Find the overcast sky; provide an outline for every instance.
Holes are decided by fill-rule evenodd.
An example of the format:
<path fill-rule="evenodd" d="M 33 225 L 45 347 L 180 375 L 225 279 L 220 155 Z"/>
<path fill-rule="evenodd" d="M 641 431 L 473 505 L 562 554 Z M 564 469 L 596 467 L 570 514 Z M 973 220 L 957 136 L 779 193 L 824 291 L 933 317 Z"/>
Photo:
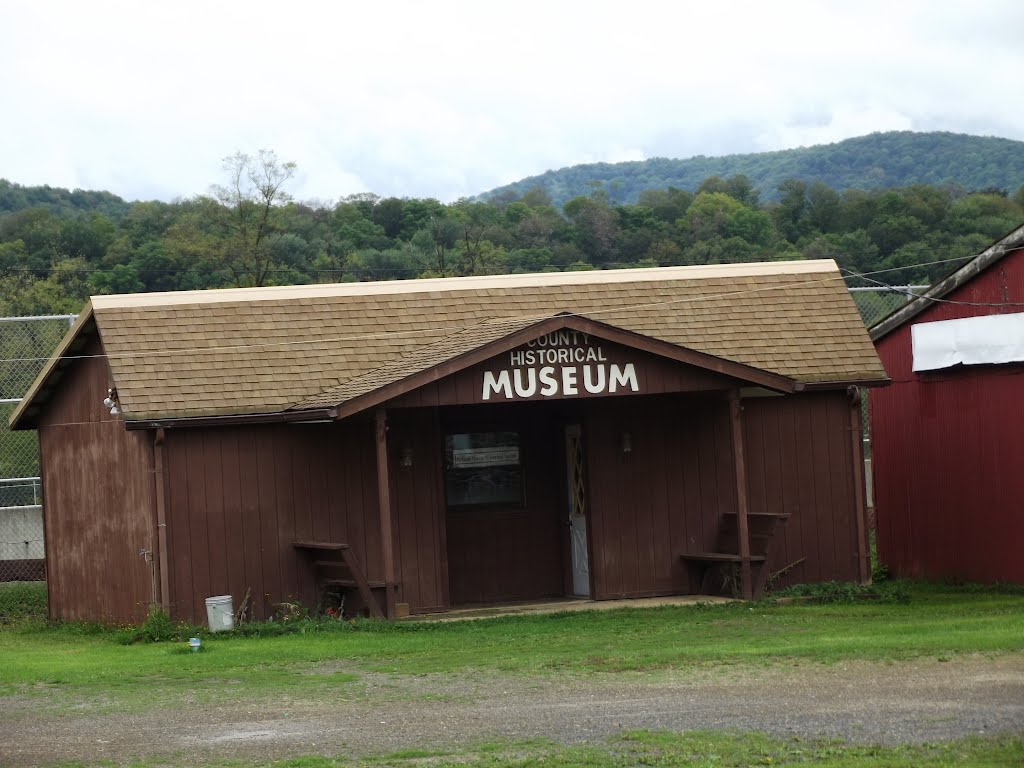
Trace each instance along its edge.
<path fill-rule="evenodd" d="M 222 157 L 266 148 L 299 165 L 291 191 L 299 199 L 333 200 L 358 192 L 452 200 L 551 169 L 587 162 L 752 152 L 823 143 L 883 130 L 941 130 L 1024 139 L 1022 96 L 1024 4 L 1017 0 L 841 2 L 622 2 L 395 2 L 98 2 L 0 1 L 0 177 L 21 183 L 108 190 L 130 199 L 170 199 L 200 194 L 222 179 Z"/>

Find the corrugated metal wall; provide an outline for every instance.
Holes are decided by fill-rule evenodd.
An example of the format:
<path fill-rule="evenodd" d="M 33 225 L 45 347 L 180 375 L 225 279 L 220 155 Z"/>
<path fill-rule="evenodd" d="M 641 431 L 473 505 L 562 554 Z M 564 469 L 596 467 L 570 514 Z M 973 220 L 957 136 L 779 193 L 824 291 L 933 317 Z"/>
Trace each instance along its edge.
<path fill-rule="evenodd" d="M 1018 251 L 1004 259 L 879 342 L 878 351 L 893 385 L 873 391 L 869 398 L 876 520 L 880 558 L 896 575 L 986 581 L 1024 581 L 1024 511 L 1024 406 L 1024 364 L 954 368 L 920 375 L 912 373 L 911 325 L 915 323 L 1024 311 L 1024 252 Z"/>

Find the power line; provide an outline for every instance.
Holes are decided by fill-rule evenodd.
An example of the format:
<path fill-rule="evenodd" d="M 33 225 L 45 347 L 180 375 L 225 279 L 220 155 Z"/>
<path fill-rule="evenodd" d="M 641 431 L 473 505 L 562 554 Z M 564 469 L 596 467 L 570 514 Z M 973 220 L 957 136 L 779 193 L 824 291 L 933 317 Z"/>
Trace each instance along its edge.
<path fill-rule="evenodd" d="M 925 293 L 916 293 L 908 286 L 896 287 L 874 279 L 867 277 L 868 273 L 859 273 L 843 269 L 850 275 L 882 287 L 907 296 L 914 299 L 921 299 L 938 303 L 954 305 L 980 307 L 1024 307 L 1024 302 L 977 302 L 947 299 L 929 296 Z"/>
<path fill-rule="evenodd" d="M 419 274 L 430 270 L 424 266 L 377 266 L 343 265 L 335 268 L 275 267 L 260 271 L 264 274 L 278 274 L 335 275 L 347 273 L 352 275 L 361 274 Z M 12 266 L 0 268 L 0 273 L 49 274 L 57 273 L 74 274 L 116 274 L 118 266 L 131 267 L 131 264 L 120 264 L 112 267 L 85 267 L 67 268 L 50 265 L 46 267 Z M 200 267 L 132 267 L 138 275 L 153 274 L 175 275 L 204 273 L 209 274 L 211 270 Z M 872 271 L 867 274 L 901 271 L 956 262 L 974 258 L 975 254 Z M 597 263 L 585 262 L 595 269 L 635 268 L 639 262 L 610 261 Z M 575 263 L 530 263 L 531 269 L 556 269 L 564 272 Z M 213 272 L 230 272 L 231 268 L 217 264 Z M 872 254 L 862 253 L 854 256 L 867 256 Z M 847 253 L 842 256 L 852 255 Z"/>

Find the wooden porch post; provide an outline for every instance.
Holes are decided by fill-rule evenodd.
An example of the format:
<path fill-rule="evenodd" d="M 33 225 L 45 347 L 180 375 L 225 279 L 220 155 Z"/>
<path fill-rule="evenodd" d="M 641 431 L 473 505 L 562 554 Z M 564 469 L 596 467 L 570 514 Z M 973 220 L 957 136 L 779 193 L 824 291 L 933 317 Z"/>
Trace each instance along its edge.
<path fill-rule="evenodd" d="M 729 401 L 736 484 L 738 551 L 741 561 L 742 597 L 746 600 L 753 599 L 753 588 L 748 525 L 748 501 L 744 443 L 742 421 L 742 404 L 739 391 L 735 390 L 730 393 Z"/>
<path fill-rule="evenodd" d="M 159 572 L 159 603 L 164 612 L 170 615 L 171 608 L 169 598 L 169 573 L 166 510 L 164 467 L 164 449 L 165 431 L 162 427 L 154 431 L 153 445 L 154 449 L 154 480 L 156 519 L 157 549 L 156 556 Z"/>
<path fill-rule="evenodd" d="M 378 496 L 385 588 L 385 616 L 390 619 L 395 618 L 396 586 L 394 563 L 394 544 L 392 536 L 392 528 L 387 441 L 387 417 L 386 408 L 380 407 L 375 412 L 375 432 Z"/>
<path fill-rule="evenodd" d="M 858 544 L 858 578 L 863 585 L 869 583 L 871 577 L 868 529 L 866 518 L 866 503 L 865 470 L 863 450 L 861 393 L 858 387 L 850 387 L 848 394 L 850 402 L 850 425 L 853 459 L 855 512 Z"/>

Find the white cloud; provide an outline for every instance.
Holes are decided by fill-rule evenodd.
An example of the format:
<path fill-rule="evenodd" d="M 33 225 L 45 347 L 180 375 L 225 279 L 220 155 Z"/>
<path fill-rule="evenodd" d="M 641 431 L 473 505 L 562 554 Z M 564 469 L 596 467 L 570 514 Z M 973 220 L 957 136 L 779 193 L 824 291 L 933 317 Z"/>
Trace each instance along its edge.
<path fill-rule="evenodd" d="M 452 199 L 547 170 L 583 162 L 756 151 L 831 141 L 882 129 L 951 130 L 1024 138 L 1024 116 L 1012 102 L 1024 57 L 1015 34 L 1024 18 L 1020 3 L 824 2 L 615 3 L 595 2 L 304 4 L 297 8 L 263 2 L 150 4 L 66 2 L 8 4 L 0 34 L 0 83 L 6 109 L 0 136 L 0 176 L 24 183 L 109 189 L 128 198 L 190 196 L 219 180 L 222 156 L 266 147 L 299 163 L 296 196 L 333 199 L 359 191 Z"/>

